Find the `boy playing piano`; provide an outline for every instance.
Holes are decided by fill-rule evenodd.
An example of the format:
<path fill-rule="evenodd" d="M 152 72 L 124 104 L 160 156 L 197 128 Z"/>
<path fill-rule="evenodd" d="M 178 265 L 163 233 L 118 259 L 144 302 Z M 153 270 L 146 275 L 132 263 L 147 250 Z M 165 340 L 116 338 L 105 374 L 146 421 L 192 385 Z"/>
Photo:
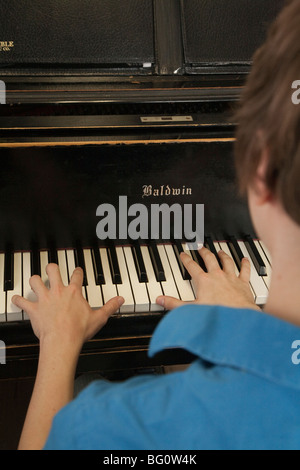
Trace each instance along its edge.
<path fill-rule="evenodd" d="M 193 305 L 183 305 L 178 299 L 162 297 L 156 301 L 171 311 L 158 326 L 151 341 L 150 355 L 169 347 L 182 347 L 192 352 L 197 358 L 186 371 L 159 376 L 136 377 L 120 384 L 96 381 L 73 400 L 73 382 L 78 356 L 84 341 L 93 336 L 122 304 L 122 298 L 113 299 L 98 311 L 92 311 L 81 295 L 82 271 L 76 268 L 68 288 L 63 286 L 57 265 L 48 265 L 47 271 L 51 287 L 47 290 L 39 277 L 32 277 L 31 285 L 39 300 L 34 304 L 20 297 L 14 297 L 14 303 L 27 312 L 40 342 L 40 356 L 36 382 L 19 445 L 20 449 L 228 449 L 298 449 L 300 444 L 300 376 L 296 350 L 300 334 L 300 188 L 300 108 L 292 97 L 295 92 L 293 85 L 300 77 L 300 1 L 294 0 L 289 2 L 272 27 L 267 41 L 255 55 L 252 71 L 247 83 L 239 112 L 236 151 L 236 168 L 241 191 L 247 193 L 251 215 L 259 238 L 264 242 L 272 256 L 272 278 L 268 299 L 263 312 L 255 306 L 249 287 L 250 263 L 244 258 L 239 276 L 235 274 L 233 262 L 224 252 L 220 252 L 223 271 L 212 253 L 204 248 L 200 251 L 207 268 L 207 274 L 187 255 L 181 256 L 197 287 L 197 299 Z"/>

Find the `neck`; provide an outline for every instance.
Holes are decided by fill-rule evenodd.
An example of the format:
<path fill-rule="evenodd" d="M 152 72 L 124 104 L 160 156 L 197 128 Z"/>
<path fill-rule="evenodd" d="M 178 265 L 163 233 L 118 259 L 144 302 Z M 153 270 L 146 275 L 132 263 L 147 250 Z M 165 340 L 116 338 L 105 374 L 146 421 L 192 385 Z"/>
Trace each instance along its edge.
<path fill-rule="evenodd" d="M 264 310 L 269 313 L 295 325 L 300 326 L 300 288 L 299 284 L 300 274 L 300 245 L 299 230 L 295 231 L 287 232 L 281 236 L 278 234 L 277 238 L 272 240 L 271 248 L 272 264 L 272 277 L 268 300 L 265 306 Z"/>

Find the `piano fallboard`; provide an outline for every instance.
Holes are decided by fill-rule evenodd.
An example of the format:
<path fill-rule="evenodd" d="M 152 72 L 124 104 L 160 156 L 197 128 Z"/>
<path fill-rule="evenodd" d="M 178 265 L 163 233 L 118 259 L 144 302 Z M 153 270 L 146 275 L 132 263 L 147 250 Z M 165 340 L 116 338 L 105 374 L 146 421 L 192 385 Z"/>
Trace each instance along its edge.
<path fill-rule="evenodd" d="M 5 147 L 0 150 L 0 216 L 1 220 L 0 251 L 5 251 L 9 245 L 13 251 L 39 249 L 76 247 L 79 242 L 83 246 L 92 246 L 99 241 L 96 234 L 96 228 L 99 221 L 96 212 L 99 205 L 110 204 L 118 211 L 120 196 L 126 196 L 128 207 L 136 203 L 143 204 L 150 212 L 152 204 L 181 204 L 203 204 L 205 213 L 205 232 L 217 240 L 227 239 L 230 234 L 240 238 L 246 234 L 255 235 L 250 219 L 246 202 L 239 197 L 236 189 L 233 159 L 233 139 L 200 139 L 196 142 L 170 142 L 126 144 L 111 144 L 78 146 L 74 145 L 42 147 Z"/>

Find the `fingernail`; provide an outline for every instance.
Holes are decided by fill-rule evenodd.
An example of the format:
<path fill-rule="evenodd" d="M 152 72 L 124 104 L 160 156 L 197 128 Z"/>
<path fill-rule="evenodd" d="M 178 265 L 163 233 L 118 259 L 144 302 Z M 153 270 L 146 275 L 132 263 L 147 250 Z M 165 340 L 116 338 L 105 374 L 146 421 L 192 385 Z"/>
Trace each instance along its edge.
<path fill-rule="evenodd" d="M 165 300 L 163 296 L 161 296 L 156 299 L 156 303 L 161 306 L 164 306 L 165 302 Z"/>
<path fill-rule="evenodd" d="M 125 300 L 123 297 L 118 297 L 118 299 L 119 307 L 120 307 L 124 304 Z"/>

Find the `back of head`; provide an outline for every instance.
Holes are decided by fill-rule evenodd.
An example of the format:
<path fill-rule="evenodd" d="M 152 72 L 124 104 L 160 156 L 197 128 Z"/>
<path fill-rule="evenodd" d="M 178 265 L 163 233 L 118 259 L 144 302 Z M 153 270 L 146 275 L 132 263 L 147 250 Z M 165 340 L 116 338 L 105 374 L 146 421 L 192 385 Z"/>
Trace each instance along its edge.
<path fill-rule="evenodd" d="M 266 42 L 254 55 L 252 69 L 249 75 L 241 101 L 241 106 L 237 113 L 238 127 L 236 135 L 235 157 L 238 180 L 241 192 L 245 193 L 249 184 L 253 183 L 255 174 L 264 150 L 267 150 L 269 158 L 265 176 L 266 185 L 280 201 L 285 210 L 296 223 L 300 226 L 300 106 L 293 102 L 292 97 L 296 90 L 291 87 L 300 79 L 300 0 L 289 0 L 271 27 Z"/>

